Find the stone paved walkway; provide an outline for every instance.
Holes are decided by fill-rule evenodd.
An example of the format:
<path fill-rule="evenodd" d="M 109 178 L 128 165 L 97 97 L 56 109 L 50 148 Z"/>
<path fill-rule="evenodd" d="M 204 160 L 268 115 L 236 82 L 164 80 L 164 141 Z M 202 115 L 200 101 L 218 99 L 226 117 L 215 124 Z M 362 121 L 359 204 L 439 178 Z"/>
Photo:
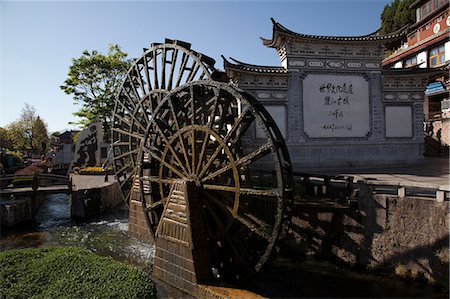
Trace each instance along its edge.
<path fill-rule="evenodd" d="M 381 181 L 386 181 L 394 183 L 400 182 L 434 184 L 442 186 L 450 186 L 449 161 L 449 157 L 426 157 L 423 161 L 413 165 L 400 165 L 379 167 L 344 169 L 310 169 L 306 172 L 311 173 L 333 175 L 347 175 L 354 176 L 355 180 L 370 179 L 375 179 Z"/>
<path fill-rule="evenodd" d="M 71 174 L 70 178 L 72 179 L 73 184 L 72 186 L 74 191 L 98 188 L 102 188 L 108 186 L 116 182 L 114 175 L 108 175 L 108 181 L 105 182 L 105 175 L 81 175 Z"/>

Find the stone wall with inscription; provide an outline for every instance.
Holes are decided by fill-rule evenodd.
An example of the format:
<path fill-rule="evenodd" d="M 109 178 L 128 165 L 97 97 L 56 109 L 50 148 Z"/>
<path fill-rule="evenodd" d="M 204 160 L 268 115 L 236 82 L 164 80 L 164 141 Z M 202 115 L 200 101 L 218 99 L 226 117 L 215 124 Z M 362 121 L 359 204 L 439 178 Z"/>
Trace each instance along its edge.
<path fill-rule="evenodd" d="M 232 64 L 226 61 L 225 69 L 232 82 L 252 94 L 265 106 L 276 122 L 285 138 L 295 170 L 330 167 L 349 167 L 406 163 L 413 163 L 423 158 L 423 93 L 426 83 L 426 75 L 396 70 L 384 71 L 381 67 L 383 52 L 381 43 L 361 41 L 340 41 L 309 38 L 301 41 L 291 35 L 276 40 L 277 51 L 280 56 L 281 64 L 279 68 L 243 64 L 243 63 Z M 261 133 L 251 129 L 248 133 L 249 145 L 258 144 L 257 140 L 261 137 Z"/>
<path fill-rule="evenodd" d="M 354 137 L 366 137 L 370 132 L 370 115 L 368 82 L 363 76 L 341 75 L 315 74 L 310 74 L 304 79 L 303 86 L 303 93 L 304 131 L 307 136 L 311 138 L 331 138 Z"/>

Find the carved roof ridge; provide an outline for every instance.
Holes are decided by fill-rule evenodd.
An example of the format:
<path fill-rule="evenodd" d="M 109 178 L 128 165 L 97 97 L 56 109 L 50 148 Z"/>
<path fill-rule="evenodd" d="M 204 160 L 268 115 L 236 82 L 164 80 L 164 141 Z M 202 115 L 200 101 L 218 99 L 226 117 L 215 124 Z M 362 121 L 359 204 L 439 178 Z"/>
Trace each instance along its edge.
<path fill-rule="evenodd" d="M 224 61 L 224 67 L 225 69 L 229 68 L 242 70 L 247 71 L 263 73 L 287 73 L 287 70 L 285 68 L 278 66 L 274 66 L 258 65 L 245 63 L 235 59 L 231 57 L 228 58 L 234 62 L 235 63 L 233 63 L 228 60 L 222 55 L 221 56 Z"/>
<path fill-rule="evenodd" d="M 385 42 L 393 40 L 402 38 L 406 35 L 408 26 L 404 26 L 404 27 L 398 30 L 387 35 L 380 35 L 379 33 L 380 29 L 376 30 L 376 31 L 366 35 L 356 36 L 331 36 L 315 35 L 299 33 L 293 31 L 285 27 L 271 18 L 273 24 L 272 39 L 261 38 L 263 45 L 276 48 L 278 44 L 278 42 L 280 35 L 283 35 L 291 37 L 312 40 L 342 41 L 353 41 L 359 42 L 372 41 L 376 41 Z"/>

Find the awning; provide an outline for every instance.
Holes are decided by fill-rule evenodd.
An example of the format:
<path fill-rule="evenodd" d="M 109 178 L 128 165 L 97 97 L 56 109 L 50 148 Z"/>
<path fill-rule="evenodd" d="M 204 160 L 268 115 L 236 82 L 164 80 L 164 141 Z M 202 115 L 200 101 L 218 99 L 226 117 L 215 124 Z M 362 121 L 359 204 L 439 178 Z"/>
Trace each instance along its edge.
<path fill-rule="evenodd" d="M 426 86 L 425 95 L 430 95 L 443 92 L 444 91 L 446 91 L 445 87 L 442 82 L 438 81 L 436 82 L 430 83 Z"/>

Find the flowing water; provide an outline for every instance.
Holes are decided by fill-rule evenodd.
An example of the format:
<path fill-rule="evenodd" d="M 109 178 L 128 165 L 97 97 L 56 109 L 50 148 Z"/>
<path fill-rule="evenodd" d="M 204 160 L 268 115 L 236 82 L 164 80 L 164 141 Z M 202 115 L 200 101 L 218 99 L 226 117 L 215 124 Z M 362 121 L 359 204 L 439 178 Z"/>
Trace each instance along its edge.
<path fill-rule="evenodd" d="M 323 261 L 305 260 L 299 260 L 291 257 L 287 258 L 281 256 L 253 279 L 242 287 L 268 297 L 287 298 L 448 298 L 448 291 L 417 283 L 402 281 L 391 276 L 361 271 Z M 101 255 L 110 257 L 136 266 L 150 274 L 154 251 L 154 246 L 127 236 L 128 225 L 127 210 L 121 209 L 86 222 L 73 220 L 70 216 L 70 209 L 69 196 L 64 194 L 49 195 L 44 202 L 35 220 L 31 225 L 4 231 L 0 239 L 0 251 L 11 249 L 52 246 L 77 246 L 86 248 Z M 166 286 L 158 289 L 159 297 L 190 297 L 183 293 Z"/>

